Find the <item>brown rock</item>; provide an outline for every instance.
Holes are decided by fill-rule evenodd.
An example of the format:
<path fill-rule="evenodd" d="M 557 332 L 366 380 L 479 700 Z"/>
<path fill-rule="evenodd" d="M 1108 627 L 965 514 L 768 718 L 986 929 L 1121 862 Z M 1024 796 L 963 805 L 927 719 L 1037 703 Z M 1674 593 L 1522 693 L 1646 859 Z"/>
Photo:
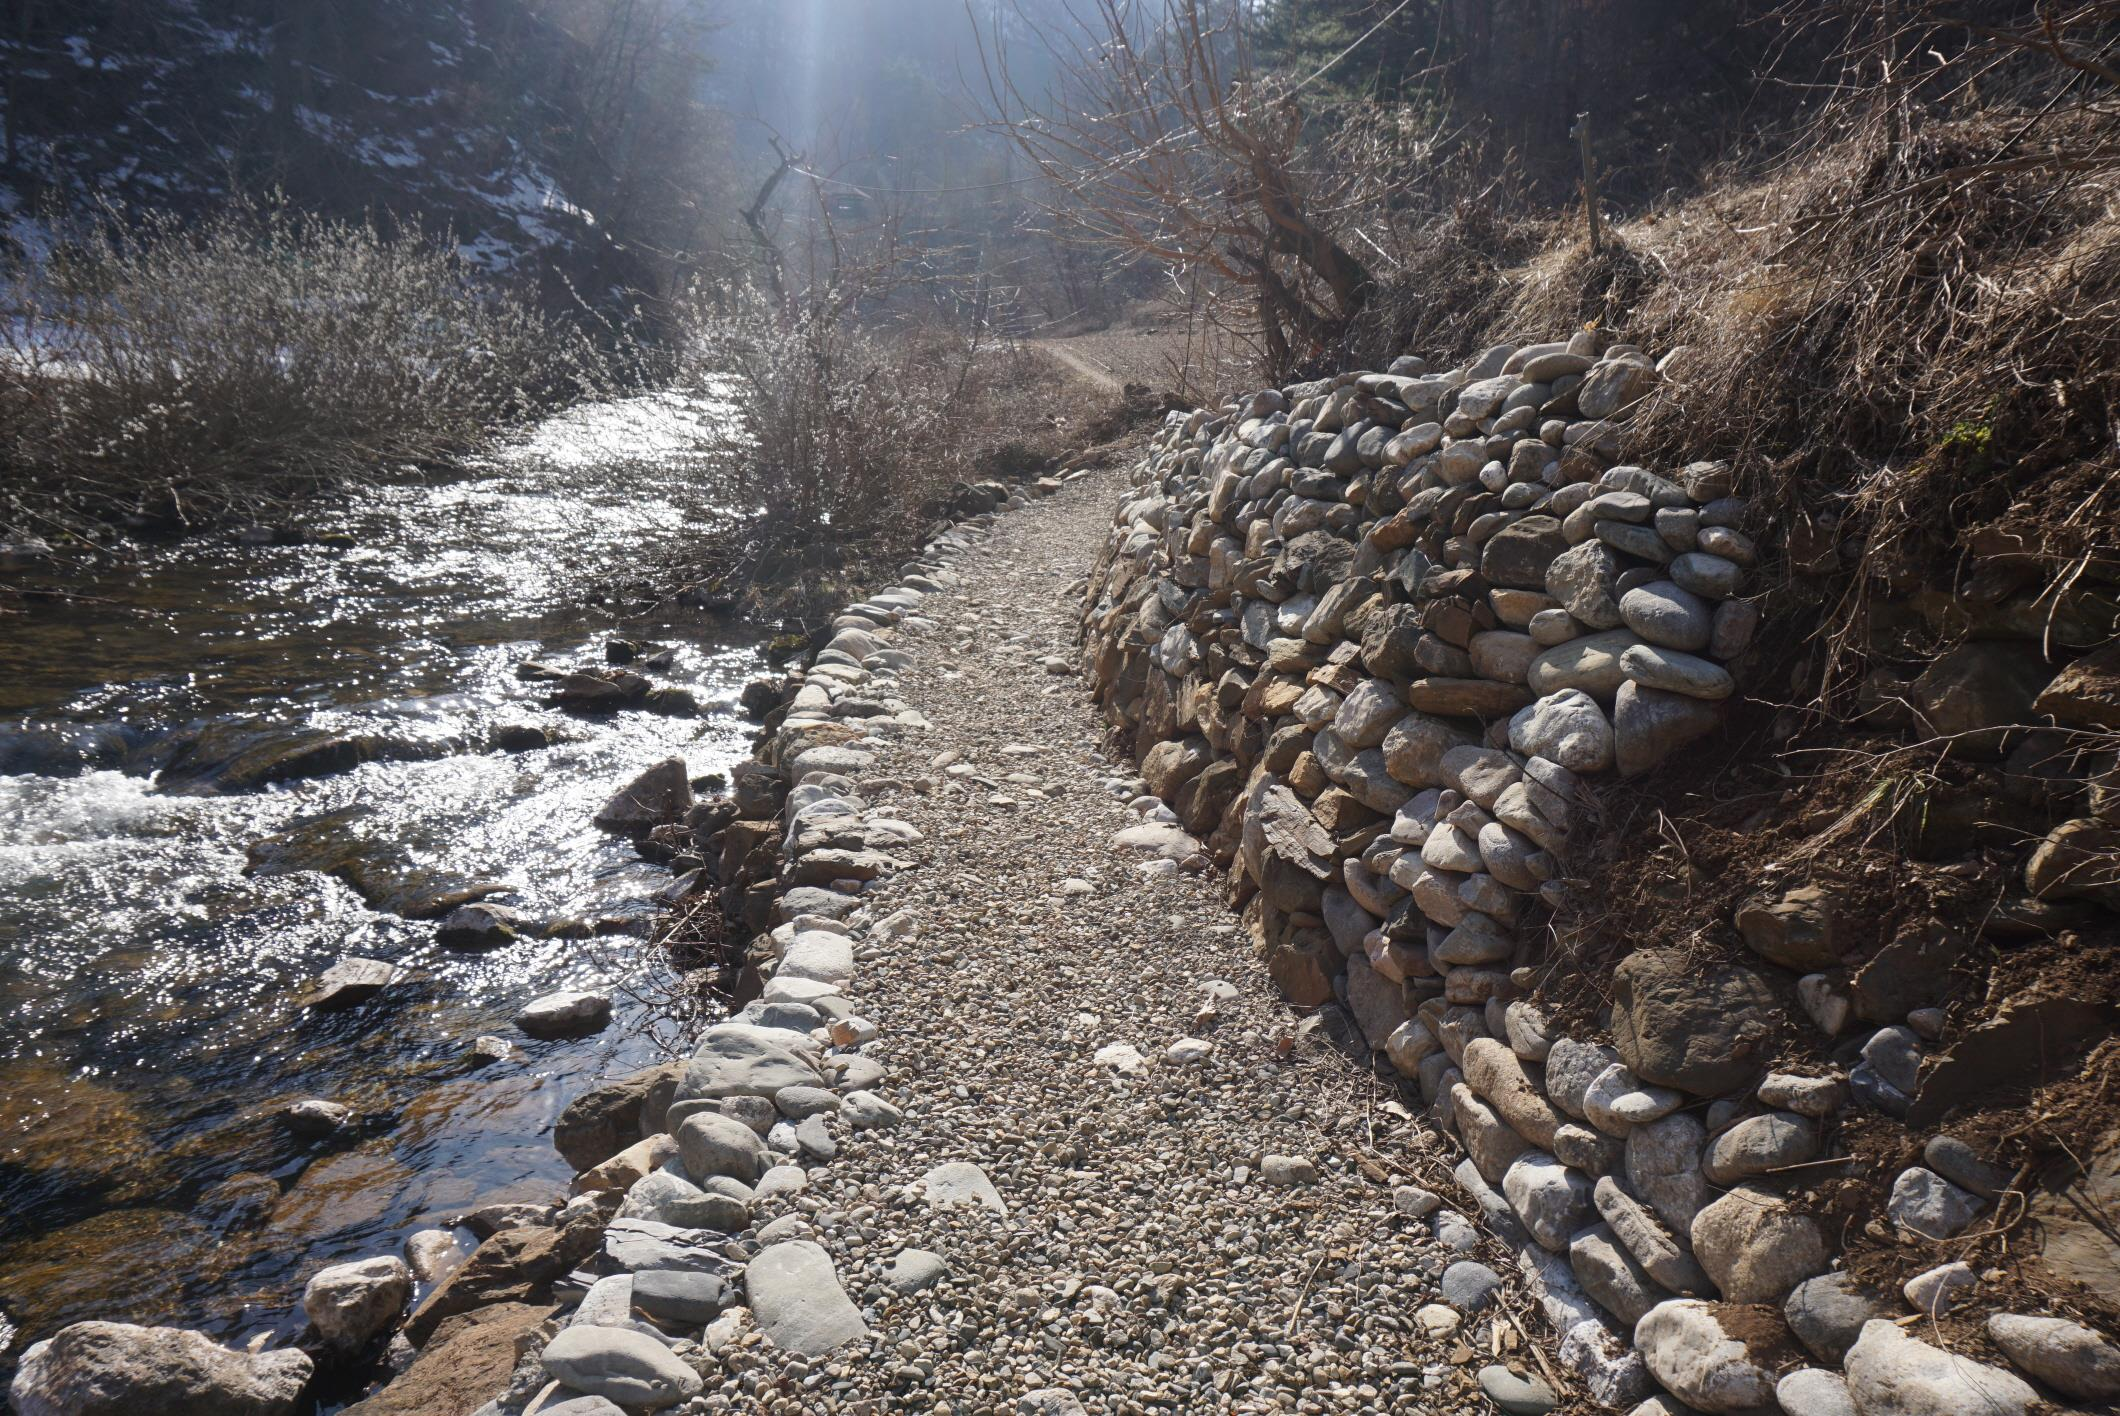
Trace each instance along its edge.
<path fill-rule="evenodd" d="M 2007 728 L 2029 722 L 2034 704 L 2054 676 L 2036 644 L 2012 641 L 1976 641 L 1959 646 L 1938 658 L 1914 681 L 1909 697 L 1921 724 L 1933 735 L 1953 738 L 1953 755 L 1999 757 L 2008 744 Z"/>
<path fill-rule="evenodd" d="M 1569 547 L 1558 519 L 1544 515 L 1530 515 L 1517 521 L 1495 533 L 1484 546 L 1481 557 L 1481 575 L 1492 585 L 1518 589 L 1544 591 L 1547 566 Z"/>
<path fill-rule="evenodd" d="M 2113 911 L 2120 911 L 2120 828 L 2088 817 L 2058 824 L 2034 850 L 2025 867 L 2026 888 L 2035 898 L 2046 899 L 2084 898 Z"/>
<path fill-rule="evenodd" d="M 1857 1016 L 1877 1024 L 1898 1023 L 1915 1009 L 1940 1005 L 1947 1000 L 1953 987 L 1952 973 L 1966 953 L 1967 941 L 1957 931 L 1931 918 L 1906 923 L 1889 943 L 1855 972 L 1849 986 Z"/>
<path fill-rule="evenodd" d="M 1414 680 L 1409 686 L 1407 696 L 1412 707 L 1425 712 L 1454 717 L 1472 717 L 1490 720 L 1507 717 L 1533 701 L 1535 695 L 1524 685 L 1495 682 L 1476 678 L 1451 678 L 1430 676 Z"/>
<path fill-rule="evenodd" d="M 1735 926 L 1747 945 L 1772 962 L 1805 974 L 1838 965 L 1842 951 L 1836 928 L 1843 905 L 1837 895 L 1822 886 L 1811 884 L 1787 890 L 1778 897 L 1762 895 L 1743 902 L 1735 916 Z"/>
<path fill-rule="evenodd" d="M 343 1410 L 340 1416 L 469 1416 L 506 1386 L 517 1360 L 517 1341 L 534 1332 L 552 1310 L 550 1304 L 501 1302 L 437 1322 L 425 1348 L 412 1366 L 376 1394 Z"/>
<path fill-rule="evenodd" d="M 552 1135 L 555 1148 L 577 1172 L 589 1170 L 661 1128 L 661 1113 L 666 1110 L 685 1068 L 681 1061 L 660 1064 L 598 1086 L 576 1098 L 561 1113 Z"/>
<path fill-rule="evenodd" d="M 2033 703 L 2033 711 L 2051 716 L 2058 722 L 2071 727 L 2109 731 L 2120 730 L 2120 640 L 2085 655 L 2067 666 L 2049 682 Z"/>
<path fill-rule="evenodd" d="M 1276 986 L 1290 1002 L 1303 1007 L 1317 1007 L 1333 1001 L 1332 975 L 1338 956 L 1326 930 L 1313 928 L 1292 931 L 1287 939 L 1269 950 L 1266 962 L 1269 975 Z"/>
<path fill-rule="evenodd" d="M 1551 1151 L 1556 1130 L 1566 1120 L 1531 1081 L 1517 1055 L 1505 1044 L 1489 1037 L 1467 1043 L 1462 1064 L 1467 1083 L 1511 1128 L 1538 1148 Z"/>
<path fill-rule="evenodd" d="M 1737 963 L 1704 962 L 1678 949 L 1641 950 L 1627 957 L 1614 972 L 1612 1030 L 1621 1058 L 1642 1080 L 1704 1096 L 1720 1095 L 1754 1083 L 1771 1059 L 1777 1033 L 1774 993 L 1758 973 Z"/>
<path fill-rule="evenodd" d="M 549 1303 L 553 1282 L 585 1260 L 596 1249 L 602 1233 L 602 1221 L 586 1217 L 564 1228 L 530 1227 L 503 1230 L 486 1239 L 472 1255 L 417 1305 L 403 1329 L 414 1344 L 424 1346 L 444 1319 L 499 1303 Z"/>

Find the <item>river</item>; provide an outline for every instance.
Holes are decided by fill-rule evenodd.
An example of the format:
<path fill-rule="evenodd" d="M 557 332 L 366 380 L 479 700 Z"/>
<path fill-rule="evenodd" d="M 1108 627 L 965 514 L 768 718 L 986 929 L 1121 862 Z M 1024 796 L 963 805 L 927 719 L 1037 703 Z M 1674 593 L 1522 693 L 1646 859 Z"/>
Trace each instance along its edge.
<path fill-rule="evenodd" d="M 603 798 L 644 765 L 681 753 L 695 775 L 724 770 L 747 750 L 735 695 L 765 667 L 759 642 L 579 608 L 717 512 L 704 502 L 701 423 L 726 413 L 712 404 L 653 394 L 573 411 L 460 475 L 366 489 L 309 513 L 297 545 L 220 535 L 153 547 L 58 581 L 73 597 L 0 619 L 0 1199 L 0 1382 L 27 1343 L 89 1316 L 196 1327 L 229 1342 L 297 1330 L 301 1283 L 324 1263 L 399 1251 L 406 1234 L 493 1201 L 552 1198 L 572 1176 L 546 1135 L 559 1110 L 597 1075 L 657 1061 L 654 951 L 640 936 L 669 875 L 590 823 Z M 528 938 L 482 954 L 440 948 L 434 926 L 368 904 L 341 876 L 418 890 L 482 883 L 534 920 L 574 919 L 592 937 Z M 602 665 L 613 633 L 647 641 L 651 678 L 691 692 L 699 712 L 569 716 L 515 672 L 527 660 Z M 373 758 L 350 769 L 207 792 L 195 772 L 221 760 L 190 741 L 212 746 L 270 744 L 324 733 L 359 736 Z M 578 985 L 615 992 L 618 1018 L 604 1033 L 577 1041 L 532 1042 L 510 1020 L 527 999 Z M 388 958 L 403 972 L 380 998 L 343 1012 L 315 1013 L 302 1002 L 315 977 L 345 954 Z M 247 872 L 252 844 L 319 815 L 349 871 Z M 314 1096 L 350 1105 L 357 1118 L 333 1139 L 297 1141 L 274 1118 L 284 1104 Z M 518 1055 L 480 1067 L 466 1054 L 481 1033 L 511 1039 Z M 542 728 L 551 745 L 509 752 L 492 745 L 500 728 Z"/>

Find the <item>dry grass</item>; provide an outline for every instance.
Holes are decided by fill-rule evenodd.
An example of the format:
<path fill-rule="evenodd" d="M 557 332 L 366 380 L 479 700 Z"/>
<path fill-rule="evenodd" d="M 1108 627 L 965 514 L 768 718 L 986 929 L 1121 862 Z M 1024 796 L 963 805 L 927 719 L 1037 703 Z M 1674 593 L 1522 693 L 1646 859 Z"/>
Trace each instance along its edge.
<path fill-rule="evenodd" d="M 449 244 L 239 201 L 204 223 L 103 211 L 74 226 L 42 265 L 22 263 L 5 273 L 0 316 L 0 463 L 8 472 L 0 519 L 27 530 L 91 536 L 107 521 L 180 529 L 255 512 L 260 505 L 441 459 L 481 442 L 543 402 L 597 380 L 601 361 L 588 341 L 554 328 L 526 304 L 475 284 Z"/>

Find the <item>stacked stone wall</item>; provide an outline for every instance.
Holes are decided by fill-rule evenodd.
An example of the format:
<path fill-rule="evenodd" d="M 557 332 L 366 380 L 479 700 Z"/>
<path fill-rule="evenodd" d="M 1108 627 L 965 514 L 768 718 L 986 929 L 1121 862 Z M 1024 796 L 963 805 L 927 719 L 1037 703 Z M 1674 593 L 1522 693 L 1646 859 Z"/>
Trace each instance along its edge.
<path fill-rule="evenodd" d="M 1783 1406 L 1923 1360 L 1888 1319 L 1907 1317 L 1835 1269 L 1837 1237 L 1798 1201 L 1834 1118 L 1851 1103 L 1906 1117 L 1940 1010 L 1909 1005 L 1879 1016 L 1848 1072 L 1774 1068 L 1786 985 L 1762 959 L 1800 974 L 1802 1005 L 1829 1036 L 1848 1027 L 1849 985 L 1818 946 L 1820 903 L 1801 894 L 1756 902 L 1736 922 L 1760 957 L 1720 963 L 1673 949 L 1636 949 L 1601 979 L 1611 1006 L 1594 1024 L 1557 1028 L 1534 996 L 1542 970 L 1559 966 L 1543 925 L 1568 903 L 1568 843 L 1595 829 L 1599 780 L 1645 773 L 1718 729 L 1760 624 L 1758 521 L 1720 461 L 1654 469 L 1626 461 L 1628 415 L 1657 389 L 1671 360 L 1583 332 L 1564 342 L 1498 346 L 1446 372 L 1410 359 L 1167 418 L 1085 589 L 1083 660 L 1105 715 L 1156 800 L 1125 843 L 1167 859 L 1155 869 L 1228 867 L 1233 904 L 1277 983 L 1296 1004 L 1342 1007 L 1363 1039 L 1464 1148 L 1456 1177 L 1535 1279 L 1562 1358 L 1603 1406 L 1626 1409 L 1660 1386 L 1701 1411 L 1772 1411 L 1788 1367 L 1738 1305 L 1781 1311 L 1810 1356 Z M 1908 1213 L 1963 1227 L 2007 1178 L 1955 1151 L 1914 1169 Z M 1992 1390 L 2031 1389 L 1998 1367 Z"/>

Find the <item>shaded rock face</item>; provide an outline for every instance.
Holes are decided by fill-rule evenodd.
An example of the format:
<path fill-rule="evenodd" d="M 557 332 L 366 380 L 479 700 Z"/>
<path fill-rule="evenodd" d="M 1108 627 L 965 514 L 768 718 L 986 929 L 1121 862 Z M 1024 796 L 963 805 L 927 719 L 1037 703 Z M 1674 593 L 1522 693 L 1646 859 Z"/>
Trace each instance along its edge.
<path fill-rule="evenodd" d="M 629 834 L 643 834 L 659 825 L 681 821 L 694 802 L 687 767 L 683 758 L 671 757 L 649 768 L 613 795 L 595 815 L 595 824 L 604 829 Z"/>
<path fill-rule="evenodd" d="M 86 1321 L 68 1327 L 28 1351 L 9 1391 L 16 1416 L 196 1416 L 293 1416 L 312 1372 L 311 1358 L 294 1349 L 255 1354 L 233 1352 L 192 1331 Z"/>

